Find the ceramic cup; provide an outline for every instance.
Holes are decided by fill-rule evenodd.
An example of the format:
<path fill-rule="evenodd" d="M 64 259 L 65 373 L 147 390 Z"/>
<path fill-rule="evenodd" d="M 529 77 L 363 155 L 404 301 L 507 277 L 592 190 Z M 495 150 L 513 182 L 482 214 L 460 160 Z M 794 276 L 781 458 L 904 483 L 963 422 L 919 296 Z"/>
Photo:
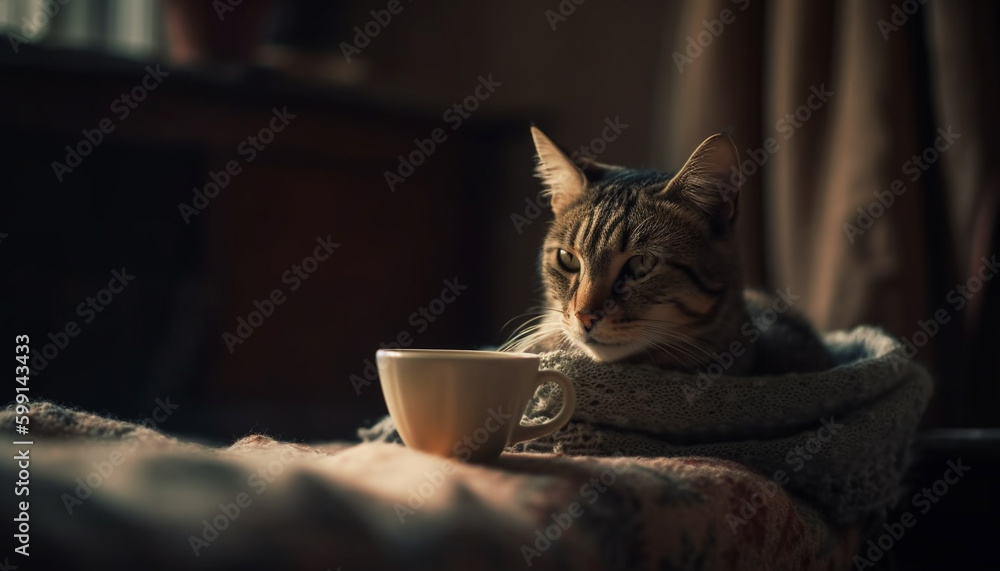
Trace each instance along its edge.
<path fill-rule="evenodd" d="M 533 354 L 486 351 L 399 349 L 381 349 L 376 354 L 380 380 L 388 409 L 402 439 L 408 447 L 441 456 L 477 462 L 489 461 L 498 457 L 506 446 L 547 435 L 563 427 L 569 420 L 575 407 L 575 392 L 571 379 L 560 372 L 549 370 L 539 371 L 539 357 Z M 554 418 L 539 425 L 527 426 L 519 424 L 526 406 L 539 385 L 552 381 L 560 386 L 564 396 L 562 408 Z"/>

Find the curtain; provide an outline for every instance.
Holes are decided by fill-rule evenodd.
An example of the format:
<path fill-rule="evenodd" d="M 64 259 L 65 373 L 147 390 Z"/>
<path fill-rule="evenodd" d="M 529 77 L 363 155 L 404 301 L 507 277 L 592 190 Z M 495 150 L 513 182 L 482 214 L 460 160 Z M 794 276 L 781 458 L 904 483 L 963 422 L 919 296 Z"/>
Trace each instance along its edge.
<path fill-rule="evenodd" d="M 887 1 L 802 2 L 794 0 L 682 1 L 667 23 L 660 74 L 655 154 L 678 165 L 702 138 L 717 131 L 730 131 L 741 153 L 744 182 L 740 197 L 740 235 L 748 284 L 771 289 L 782 288 L 801 296 L 797 304 L 823 332 L 865 324 L 879 325 L 913 346 L 914 358 L 928 366 L 939 382 L 928 422 L 941 425 L 995 425 L 995 406 L 1000 403 L 1000 301 L 1000 277 L 988 279 L 991 256 L 1000 256 L 997 222 L 1000 212 L 1000 177 L 998 173 L 998 77 L 997 3 L 966 0 L 949 2 Z"/>

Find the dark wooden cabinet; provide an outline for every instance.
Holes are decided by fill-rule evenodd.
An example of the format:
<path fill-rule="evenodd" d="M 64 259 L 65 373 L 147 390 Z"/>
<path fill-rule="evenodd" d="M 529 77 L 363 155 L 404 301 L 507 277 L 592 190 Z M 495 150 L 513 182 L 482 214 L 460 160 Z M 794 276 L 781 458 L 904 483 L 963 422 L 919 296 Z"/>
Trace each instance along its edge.
<path fill-rule="evenodd" d="M 137 278 L 36 377 L 36 395 L 137 419 L 166 395 L 180 407 L 162 428 L 225 441 L 255 430 L 290 438 L 344 438 L 385 411 L 377 381 L 357 392 L 350 375 L 362 377 L 378 346 L 402 338 L 415 347 L 482 347 L 503 341 L 502 323 L 526 306 L 533 287 L 535 242 L 514 232 L 509 217 L 537 187 L 523 187 L 530 178 L 530 146 L 521 124 L 496 117 L 470 120 L 454 132 L 440 115 L 446 106 L 406 107 L 404 97 L 386 98 L 349 89 L 297 85 L 264 70 L 166 70 L 170 75 L 124 120 L 111 113 L 110 102 L 143 81 L 143 64 L 100 60 L 77 65 L 71 59 L 36 54 L 0 62 L 0 100 L 3 110 L 3 229 L 10 237 L 0 244 L 5 270 L 5 330 L 30 329 L 40 351 L 48 333 L 60 330 L 111 269 L 126 266 Z M 59 183 L 50 166 L 105 117 L 111 117 L 115 129 Z M 436 128 L 447 135 L 392 192 L 384 174 L 397 168 L 400 156 L 426 149 Z M 269 126 L 275 108 L 296 115 L 256 153 L 248 152 L 247 140 Z M 293 272 L 326 239 L 339 244 L 325 261 L 307 262 L 308 280 Z M 457 279 L 461 293 L 453 303 L 435 302 L 425 317 L 419 313 Z M 283 295 L 269 315 L 251 316 L 276 290 Z M 237 344 L 239 318 L 259 324 Z M 518 172 L 508 177 L 510 157 L 522 153 Z M 229 161 L 238 161 L 238 175 L 224 174 Z M 511 257 L 522 252 L 523 264 L 510 268 Z M 214 196 L 195 199 L 195 188 Z"/>

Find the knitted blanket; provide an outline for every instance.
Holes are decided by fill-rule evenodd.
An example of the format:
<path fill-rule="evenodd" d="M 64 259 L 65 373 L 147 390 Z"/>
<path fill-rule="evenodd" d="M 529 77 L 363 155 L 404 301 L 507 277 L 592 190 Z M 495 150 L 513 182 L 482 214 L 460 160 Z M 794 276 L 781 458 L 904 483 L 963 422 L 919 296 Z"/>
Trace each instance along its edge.
<path fill-rule="evenodd" d="M 138 425 L 37 401 L 30 412 L 31 448 L 0 442 L 0 479 L 7 482 L 30 481 L 30 494 L 2 504 L 0 514 L 9 522 L 22 518 L 24 541 L 8 532 L 3 568 L 44 569 L 304 569 L 380 570 L 554 569 L 819 570 L 848 568 L 860 542 L 857 527 L 829 526 L 815 509 L 795 501 L 769 479 L 733 462 L 708 458 L 567 457 L 548 454 L 505 454 L 491 465 L 471 465 L 424 454 L 402 446 L 378 443 L 309 445 L 280 442 L 261 435 L 250 435 L 223 449 L 172 438 Z M 13 435 L 16 414 L 13 406 L 0 411 L 0 431 Z"/>
<path fill-rule="evenodd" d="M 831 521 L 841 524 L 868 523 L 879 518 L 896 500 L 902 475 L 909 463 L 909 448 L 933 387 L 926 370 L 901 356 L 899 344 L 879 329 L 861 326 L 852 331 L 827 334 L 823 340 L 838 366 L 823 372 L 762 377 L 714 376 L 723 366 L 693 375 L 643 366 L 597 363 L 578 353 L 559 351 L 541 354 L 541 368 L 560 370 L 574 380 L 578 403 L 570 424 L 555 434 L 515 446 L 512 450 L 592 456 L 624 455 L 650 457 L 711 457 L 736 461 L 761 473 L 783 488 L 819 507 Z M 552 419 L 561 406 L 561 391 L 547 384 L 538 389 L 521 422 L 529 425 Z M 367 439 L 395 439 L 390 418 L 360 434 Z"/>

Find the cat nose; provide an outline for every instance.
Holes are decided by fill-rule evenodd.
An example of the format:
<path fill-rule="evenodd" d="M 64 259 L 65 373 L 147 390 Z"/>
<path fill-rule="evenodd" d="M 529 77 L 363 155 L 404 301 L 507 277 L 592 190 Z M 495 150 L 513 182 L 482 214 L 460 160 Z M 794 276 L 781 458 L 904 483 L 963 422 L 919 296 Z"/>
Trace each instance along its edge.
<path fill-rule="evenodd" d="M 596 314 L 581 311 L 576 314 L 581 323 L 586 331 L 589 332 L 593 327 L 600 319 L 600 316 Z"/>

